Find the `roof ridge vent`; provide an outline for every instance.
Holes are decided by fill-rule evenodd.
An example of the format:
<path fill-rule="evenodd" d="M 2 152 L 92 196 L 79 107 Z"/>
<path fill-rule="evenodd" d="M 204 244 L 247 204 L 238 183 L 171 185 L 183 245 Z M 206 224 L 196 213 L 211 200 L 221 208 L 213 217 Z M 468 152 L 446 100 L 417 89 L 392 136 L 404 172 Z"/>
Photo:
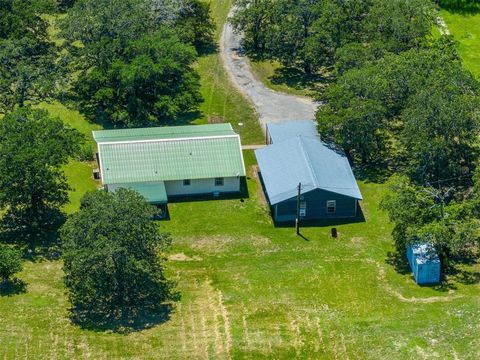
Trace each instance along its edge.
<path fill-rule="evenodd" d="M 320 186 L 314 170 L 312 167 L 308 153 L 305 149 L 304 144 L 304 140 L 302 136 L 303 135 L 298 135 L 297 138 L 299 142 L 300 148 L 302 152 L 304 158 L 310 171 L 310 174 L 316 188 L 319 188 Z"/>

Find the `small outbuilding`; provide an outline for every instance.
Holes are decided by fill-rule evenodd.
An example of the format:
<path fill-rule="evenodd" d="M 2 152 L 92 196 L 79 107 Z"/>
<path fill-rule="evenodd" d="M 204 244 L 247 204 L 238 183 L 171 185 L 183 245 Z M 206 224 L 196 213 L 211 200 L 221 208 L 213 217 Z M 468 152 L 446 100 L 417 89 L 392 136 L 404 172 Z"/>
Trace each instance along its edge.
<path fill-rule="evenodd" d="M 413 273 L 414 278 L 417 284 L 421 285 L 426 284 L 435 284 L 440 282 L 441 270 L 441 265 L 440 260 L 433 246 L 428 243 L 423 243 L 419 244 L 412 244 L 407 247 L 407 258 Z"/>
<path fill-rule="evenodd" d="M 270 145 L 255 151 L 261 177 L 268 201 L 271 206 L 274 220 L 278 222 L 295 221 L 298 211 L 301 218 L 306 220 L 317 219 L 346 218 L 357 216 L 358 203 L 362 196 L 357 184 L 348 160 L 343 152 L 321 141 L 316 131 L 315 124 L 311 121 L 298 121 L 267 125 L 267 139 Z M 300 196 L 298 196 L 299 185 L 301 183 Z"/>
<path fill-rule="evenodd" d="M 245 170 L 239 134 L 234 132 L 230 124 L 211 124 L 203 125 L 93 131 L 93 136 L 98 145 L 98 159 L 102 182 L 106 191 L 114 191 L 118 188 L 129 188 L 137 191 L 153 204 L 166 204 L 170 197 L 208 194 L 235 193 L 240 191 L 241 178 L 245 176 Z"/>

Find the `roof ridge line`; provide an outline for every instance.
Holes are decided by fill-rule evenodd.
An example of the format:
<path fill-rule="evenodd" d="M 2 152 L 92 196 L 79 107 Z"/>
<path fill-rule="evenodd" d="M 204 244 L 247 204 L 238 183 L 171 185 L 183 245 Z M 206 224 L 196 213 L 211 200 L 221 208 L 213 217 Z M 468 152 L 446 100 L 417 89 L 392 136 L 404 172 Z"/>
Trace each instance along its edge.
<path fill-rule="evenodd" d="M 126 144 L 149 143 L 167 142 L 180 141 L 197 140 L 201 140 L 205 139 L 207 140 L 218 139 L 222 139 L 238 137 L 240 136 L 235 133 L 233 134 L 224 135 L 204 136 L 183 137 L 173 138 L 155 138 L 151 139 L 131 140 L 107 141 L 103 141 L 99 139 L 98 141 L 94 139 L 98 145 L 111 145 Z"/>
<path fill-rule="evenodd" d="M 313 169 L 310 162 L 310 158 L 308 155 L 308 154 L 305 149 L 303 142 L 303 137 L 300 135 L 297 136 L 297 137 L 299 141 L 301 150 L 302 150 L 302 153 L 306 161 L 308 167 L 310 171 L 310 174 L 314 181 L 314 184 L 316 188 L 320 188 L 320 185 Z"/>

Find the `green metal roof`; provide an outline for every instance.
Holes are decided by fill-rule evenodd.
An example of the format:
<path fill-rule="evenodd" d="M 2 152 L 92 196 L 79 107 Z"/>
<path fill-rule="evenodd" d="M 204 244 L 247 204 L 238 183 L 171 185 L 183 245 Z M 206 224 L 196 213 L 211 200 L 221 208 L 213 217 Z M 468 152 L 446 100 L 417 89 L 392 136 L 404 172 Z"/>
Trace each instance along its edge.
<path fill-rule="evenodd" d="M 187 137 L 204 137 L 230 135 L 235 135 L 230 123 L 222 123 L 220 124 L 192 125 L 184 126 L 173 126 L 148 128 L 124 129 L 93 131 L 93 137 L 97 143 L 111 142 L 149 140 L 158 139 L 186 138 Z"/>
<path fill-rule="evenodd" d="M 220 128 L 216 125 L 199 125 L 204 129 L 200 132 L 194 131 L 189 125 L 187 130 L 172 128 L 170 134 L 185 134 L 183 137 L 165 138 L 160 134 L 160 138 L 141 140 L 99 142 L 99 154 L 103 184 L 121 184 L 204 178 L 245 176 L 245 171 L 239 136 L 232 131 L 227 135 L 217 135 L 215 130 L 210 132 L 207 128 L 218 129 Z M 190 133 L 190 137 L 185 136 L 187 131 Z M 199 133 L 211 135 L 198 136 Z"/>
<path fill-rule="evenodd" d="M 138 183 L 118 184 L 119 187 L 123 188 L 127 188 L 136 191 L 146 198 L 147 201 L 152 204 L 158 204 L 167 203 L 167 196 L 165 187 L 164 182 L 157 182 L 155 183 Z"/>

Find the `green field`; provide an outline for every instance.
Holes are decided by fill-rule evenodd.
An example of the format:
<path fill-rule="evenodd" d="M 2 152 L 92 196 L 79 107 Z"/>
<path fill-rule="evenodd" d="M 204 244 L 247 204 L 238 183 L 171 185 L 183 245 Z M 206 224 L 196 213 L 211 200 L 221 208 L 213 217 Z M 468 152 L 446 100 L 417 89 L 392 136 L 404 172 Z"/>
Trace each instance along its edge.
<path fill-rule="evenodd" d="M 197 68 L 201 77 L 201 91 L 205 100 L 200 109 L 202 114 L 193 123 L 220 122 L 230 122 L 234 128 L 242 136 L 242 143 L 247 144 L 258 144 L 264 141 L 254 110 L 250 103 L 245 99 L 231 83 L 222 63 L 220 55 L 216 51 L 215 53 L 201 57 L 198 62 Z M 215 36 L 217 40 L 220 38 L 221 32 L 230 7 L 233 0 L 211 0 L 211 5 L 212 15 L 216 22 L 217 26 L 217 30 Z M 239 123 L 244 124 L 239 127 Z"/>
<path fill-rule="evenodd" d="M 315 85 L 306 81 L 305 77 L 300 71 L 296 72 L 291 69 L 287 69 L 277 62 L 273 61 L 252 61 L 251 59 L 250 63 L 253 72 L 257 78 L 265 84 L 265 85 L 273 90 L 299 96 L 314 96 L 315 92 L 313 87 Z"/>
<path fill-rule="evenodd" d="M 168 320 L 128 334 L 120 334 L 79 328 L 70 322 L 60 260 L 40 258 L 25 262 L 23 271 L 19 276 L 27 285 L 25 293 L 9 294 L 0 289 L 0 359 L 217 359 L 240 358 L 381 359 L 480 359 L 480 304 L 479 263 L 462 267 L 440 287 L 420 287 L 413 282 L 411 274 L 396 266 L 388 220 L 378 205 L 386 190 L 385 184 L 364 180 L 359 183 L 365 199 L 361 206 L 366 221 L 338 225 L 339 239 L 329 237 L 332 224 L 302 228 L 302 237 L 295 236 L 293 228 L 273 226 L 256 175 L 254 153 L 246 150 L 248 198 L 226 200 L 185 202 L 169 204 L 171 220 L 159 222 L 160 229 L 171 233 L 173 240 L 167 268 L 169 278 L 176 279 L 182 300 L 174 304 Z M 255 143 L 263 138 L 252 109 L 230 84 L 217 54 L 202 57 L 198 65 L 202 78 L 202 91 L 206 99 L 200 116 L 193 121 L 198 124 L 219 117 L 233 123 L 243 122 L 245 127 L 240 128 L 244 143 Z M 84 192 L 97 186 L 91 178 L 92 164 L 74 161 L 65 168 L 72 186 L 71 203 L 64 209 L 69 213 L 75 211 Z M 87 123 L 81 115 L 58 104 L 42 105 L 87 135 L 99 125 Z M 220 27 L 225 18 L 230 1 L 213 2 L 213 12 Z"/>
<path fill-rule="evenodd" d="M 476 77 L 480 79 L 480 3 L 474 3 L 470 1 L 460 0 L 450 0 L 451 5 L 448 7 L 448 1 L 443 2 L 447 4 L 443 7 L 440 14 L 444 19 L 451 33 L 458 43 L 458 50 L 466 68 L 470 70 Z"/>
<path fill-rule="evenodd" d="M 360 184 L 365 200 L 362 206 L 366 222 L 338 225 L 339 239 L 329 237 L 330 226 L 302 229 L 303 238 L 295 236 L 293 228 L 275 228 L 272 224 L 255 176 L 253 152 L 247 151 L 245 155 L 249 172 L 248 184 L 249 198 L 169 204 L 171 220 L 159 223 L 160 228 L 171 232 L 174 240 L 168 265 L 169 277 L 177 280 L 182 299 L 175 305 L 168 321 L 137 332 L 121 334 L 80 329 L 68 320 L 68 304 L 62 282 L 61 262 L 42 259 L 26 263 L 20 276 L 27 284 L 26 293 L 0 297 L 0 357 L 6 359 L 25 358 L 96 359 L 119 358 L 216 358 L 293 358 L 364 359 L 447 358 L 476 359 L 480 356 L 479 324 L 480 308 L 480 289 L 478 284 L 467 284 L 474 271 L 480 271 L 478 265 L 449 278 L 448 284 L 441 288 L 415 286 L 409 273 L 398 273 L 387 255 L 392 250 L 390 232 L 386 217 L 377 207 L 385 189 L 384 185 L 364 182 Z"/>

